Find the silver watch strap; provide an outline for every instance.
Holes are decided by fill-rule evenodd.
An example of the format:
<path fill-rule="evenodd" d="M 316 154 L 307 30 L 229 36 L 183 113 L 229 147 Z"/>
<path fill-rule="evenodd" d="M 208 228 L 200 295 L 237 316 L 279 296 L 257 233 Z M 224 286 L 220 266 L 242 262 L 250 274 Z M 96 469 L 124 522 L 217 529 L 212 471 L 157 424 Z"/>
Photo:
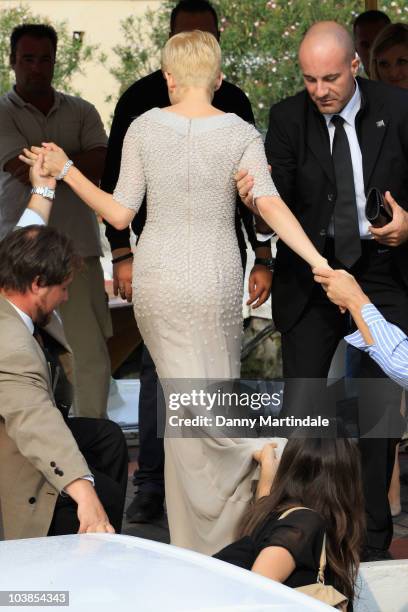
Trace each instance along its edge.
<path fill-rule="evenodd" d="M 48 199 L 53 200 L 55 199 L 55 190 L 52 189 L 46 186 L 33 186 L 31 190 L 31 194 L 36 194 Z"/>
<path fill-rule="evenodd" d="M 62 180 L 67 174 L 71 166 L 73 166 L 73 161 L 71 160 L 67 160 L 60 174 L 55 177 L 57 181 Z"/>

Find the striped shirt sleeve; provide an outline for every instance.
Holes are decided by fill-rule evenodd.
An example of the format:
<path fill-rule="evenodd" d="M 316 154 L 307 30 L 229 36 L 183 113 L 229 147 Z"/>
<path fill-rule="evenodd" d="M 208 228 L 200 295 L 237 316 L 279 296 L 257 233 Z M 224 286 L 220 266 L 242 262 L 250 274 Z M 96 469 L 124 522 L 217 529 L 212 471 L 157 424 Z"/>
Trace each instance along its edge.
<path fill-rule="evenodd" d="M 374 345 L 367 345 L 364 340 L 359 330 L 345 337 L 345 340 L 351 345 L 369 354 L 372 359 L 376 362 L 389 377 L 405 388 L 408 388 L 408 339 L 405 333 L 398 327 L 388 322 L 381 314 L 374 305 L 370 303 L 363 306 L 361 313 L 364 320 L 367 325 L 374 340 Z"/>

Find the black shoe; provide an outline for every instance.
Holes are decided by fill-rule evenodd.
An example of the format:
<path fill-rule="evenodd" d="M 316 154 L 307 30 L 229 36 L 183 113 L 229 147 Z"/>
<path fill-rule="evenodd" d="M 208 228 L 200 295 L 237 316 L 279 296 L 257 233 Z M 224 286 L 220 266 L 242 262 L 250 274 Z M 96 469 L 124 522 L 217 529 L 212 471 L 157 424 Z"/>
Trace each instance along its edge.
<path fill-rule="evenodd" d="M 161 494 L 149 492 L 138 492 L 129 506 L 126 511 L 127 520 L 132 523 L 148 523 L 161 518 L 164 514 L 164 510 L 163 506 L 164 498 Z"/>
<path fill-rule="evenodd" d="M 378 549 L 371 547 L 365 546 L 362 552 L 360 560 L 362 562 L 384 561 L 385 560 L 393 560 L 393 558 L 388 550 Z"/>

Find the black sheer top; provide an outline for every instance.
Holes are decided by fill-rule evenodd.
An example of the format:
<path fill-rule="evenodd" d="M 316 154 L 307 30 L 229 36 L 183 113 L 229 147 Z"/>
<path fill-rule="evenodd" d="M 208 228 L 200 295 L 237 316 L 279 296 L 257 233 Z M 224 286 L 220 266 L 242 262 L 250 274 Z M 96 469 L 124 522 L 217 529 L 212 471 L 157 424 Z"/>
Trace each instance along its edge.
<path fill-rule="evenodd" d="M 251 536 L 246 536 L 222 549 L 213 557 L 250 570 L 261 551 L 265 548 L 271 546 L 277 546 L 285 548 L 292 555 L 296 566 L 294 570 L 283 584 L 293 588 L 307 585 L 316 582 L 325 530 L 325 523 L 323 519 L 317 512 L 307 509 L 301 509 L 292 512 L 283 519 L 279 519 L 280 513 L 273 513 L 257 531 Z M 331 584 L 327 567 L 324 575 L 326 584 Z"/>
<path fill-rule="evenodd" d="M 326 530 L 325 521 L 318 513 L 309 509 L 304 508 L 292 512 L 282 519 L 278 519 L 284 512 L 272 513 L 260 528 L 251 536 L 246 536 L 227 546 L 212 557 L 238 566 L 245 569 L 251 570 L 256 559 L 262 550 L 270 546 L 277 546 L 285 548 L 292 556 L 295 562 L 295 569 L 283 584 L 291 588 L 295 588 L 312 584 L 316 582 L 319 568 L 324 534 Z M 330 568 L 326 566 L 324 574 L 325 584 L 340 588 L 335 583 Z M 353 603 L 349 602 L 346 612 L 353 612 Z"/>

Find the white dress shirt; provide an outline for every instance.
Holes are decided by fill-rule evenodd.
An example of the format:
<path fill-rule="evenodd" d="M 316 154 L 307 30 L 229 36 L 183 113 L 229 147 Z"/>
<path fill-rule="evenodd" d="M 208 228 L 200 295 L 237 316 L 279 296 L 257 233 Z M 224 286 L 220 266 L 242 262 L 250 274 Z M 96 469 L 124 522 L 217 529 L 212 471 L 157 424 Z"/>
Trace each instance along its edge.
<path fill-rule="evenodd" d="M 355 194 L 356 198 L 359 228 L 359 231 L 361 239 L 372 239 L 372 235 L 368 232 L 369 223 L 365 215 L 365 210 L 366 200 L 363 173 L 362 155 L 356 132 L 355 123 L 356 116 L 361 107 L 361 96 L 357 81 L 355 84 L 355 91 L 352 97 L 346 105 L 337 115 L 341 116 L 345 120 L 343 125 L 349 144 L 353 169 Z M 329 134 L 330 142 L 330 148 L 332 149 L 335 131 L 335 127 L 331 121 L 333 114 L 324 114 Z M 334 224 L 332 219 L 329 225 L 328 231 L 328 235 L 334 237 Z"/>
<path fill-rule="evenodd" d="M 15 227 L 25 227 L 29 225 L 45 225 L 44 219 L 36 212 L 28 208 L 26 208 L 17 223 Z"/>

